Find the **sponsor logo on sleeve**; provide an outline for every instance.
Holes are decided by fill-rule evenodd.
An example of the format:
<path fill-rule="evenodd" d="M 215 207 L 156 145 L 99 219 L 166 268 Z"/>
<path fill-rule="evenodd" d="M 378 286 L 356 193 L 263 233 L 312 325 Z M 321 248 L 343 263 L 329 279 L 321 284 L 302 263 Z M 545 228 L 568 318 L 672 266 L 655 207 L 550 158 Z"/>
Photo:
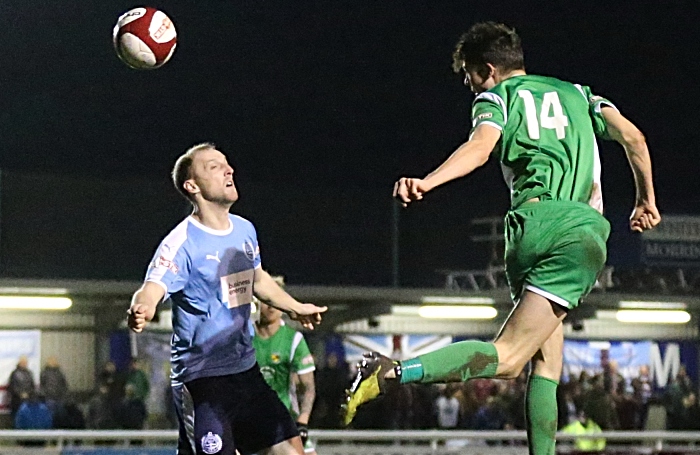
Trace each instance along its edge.
<path fill-rule="evenodd" d="M 154 260 L 151 264 L 151 268 L 156 268 L 163 267 L 169 270 L 175 274 L 177 274 L 179 270 L 178 266 L 172 261 L 167 259 L 163 256 L 160 256 Z"/>
<path fill-rule="evenodd" d="M 493 114 L 489 112 L 487 112 L 485 113 L 479 114 L 476 118 L 477 121 L 486 119 L 491 118 L 492 118 Z"/>
<path fill-rule="evenodd" d="M 258 249 L 254 248 L 253 244 L 249 241 L 245 241 L 243 244 L 243 250 L 246 256 L 249 260 L 253 261 L 259 252 L 259 247 Z"/>
<path fill-rule="evenodd" d="M 314 364 L 314 360 L 312 355 L 310 354 L 309 354 L 302 359 L 301 362 L 303 365 L 312 365 Z"/>

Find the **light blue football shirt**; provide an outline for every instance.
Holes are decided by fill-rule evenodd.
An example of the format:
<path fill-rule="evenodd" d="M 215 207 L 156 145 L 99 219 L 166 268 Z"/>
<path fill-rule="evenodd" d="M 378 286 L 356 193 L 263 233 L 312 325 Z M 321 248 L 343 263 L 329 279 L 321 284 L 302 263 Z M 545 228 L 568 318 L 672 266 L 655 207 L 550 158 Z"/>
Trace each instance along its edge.
<path fill-rule="evenodd" d="M 249 322 L 253 292 L 254 270 L 262 265 L 255 228 L 250 221 L 235 215 L 229 215 L 231 226 L 226 230 L 215 230 L 205 226 L 191 216 L 182 221 L 165 237 L 156 252 L 146 274 L 146 281 L 156 282 L 166 290 L 165 299 L 169 299 L 172 305 L 171 376 L 172 381 L 185 382 L 204 377 L 219 376 L 243 372 L 255 366 L 255 358 Z"/>

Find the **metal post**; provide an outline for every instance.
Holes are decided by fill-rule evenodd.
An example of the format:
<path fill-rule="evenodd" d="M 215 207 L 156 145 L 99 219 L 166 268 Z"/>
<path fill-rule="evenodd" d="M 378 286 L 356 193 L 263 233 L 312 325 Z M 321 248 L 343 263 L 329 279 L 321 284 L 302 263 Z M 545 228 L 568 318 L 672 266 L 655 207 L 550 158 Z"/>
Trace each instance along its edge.
<path fill-rule="evenodd" d="M 400 205 L 392 199 L 392 232 L 391 236 L 392 246 L 392 287 L 399 287 L 400 283 L 400 266 L 399 243 L 399 236 L 400 232 L 399 228 L 400 212 Z"/>
<path fill-rule="evenodd" d="M 3 223 L 2 214 L 2 198 L 4 194 L 2 169 L 0 171 L 0 274 L 6 273 L 7 271 L 4 266 L 6 261 L 1 260 L 6 256 L 3 254 L 2 247 L 3 244 L 2 239 L 2 221 Z"/>

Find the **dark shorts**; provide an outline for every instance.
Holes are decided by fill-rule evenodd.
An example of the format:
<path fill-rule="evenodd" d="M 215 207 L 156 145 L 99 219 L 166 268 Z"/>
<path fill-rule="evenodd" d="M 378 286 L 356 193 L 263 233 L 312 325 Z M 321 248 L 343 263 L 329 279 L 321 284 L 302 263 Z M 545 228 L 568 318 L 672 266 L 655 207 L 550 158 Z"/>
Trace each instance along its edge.
<path fill-rule="evenodd" d="M 276 394 L 266 383 L 256 364 L 252 369 L 241 373 L 223 376 L 201 378 L 185 383 L 173 384 L 173 395 L 179 423 L 178 455 L 234 455 L 237 449 L 242 455 L 252 454 L 298 435 L 298 430 L 288 411 Z"/>

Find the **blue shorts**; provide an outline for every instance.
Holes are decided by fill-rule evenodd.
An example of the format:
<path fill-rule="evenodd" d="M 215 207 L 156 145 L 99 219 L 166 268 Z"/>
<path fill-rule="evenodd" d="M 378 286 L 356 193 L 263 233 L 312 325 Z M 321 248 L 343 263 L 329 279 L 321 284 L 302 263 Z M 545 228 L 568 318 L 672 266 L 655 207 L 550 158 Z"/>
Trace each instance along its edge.
<path fill-rule="evenodd" d="M 178 455 L 235 455 L 236 450 L 243 455 L 253 454 L 261 450 L 299 435 L 296 425 L 288 411 L 275 392 L 267 385 L 256 364 L 253 368 L 241 373 L 223 376 L 201 378 L 185 383 L 176 383 L 172 385 L 174 401 L 179 423 Z"/>

